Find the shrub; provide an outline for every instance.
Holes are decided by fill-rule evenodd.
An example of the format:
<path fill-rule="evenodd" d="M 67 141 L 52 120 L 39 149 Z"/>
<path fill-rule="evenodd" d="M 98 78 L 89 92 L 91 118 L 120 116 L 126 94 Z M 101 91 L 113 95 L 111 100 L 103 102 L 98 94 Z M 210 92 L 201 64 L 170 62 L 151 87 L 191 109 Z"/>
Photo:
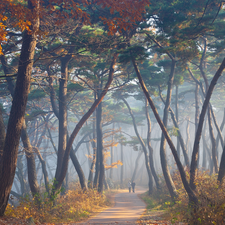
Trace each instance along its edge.
<path fill-rule="evenodd" d="M 14 217 L 23 219 L 27 219 L 31 217 L 33 218 L 35 222 L 46 223 L 65 222 L 78 221 L 87 217 L 93 212 L 98 211 L 100 207 L 107 205 L 106 199 L 104 195 L 100 194 L 95 190 L 90 189 L 84 192 L 79 188 L 73 190 L 69 190 L 64 196 L 57 196 L 55 204 L 47 198 L 42 201 L 40 205 L 35 204 L 35 201 L 26 198 L 20 201 L 20 203 L 16 208 L 8 204 L 5 214 L 7 216 Z"/>

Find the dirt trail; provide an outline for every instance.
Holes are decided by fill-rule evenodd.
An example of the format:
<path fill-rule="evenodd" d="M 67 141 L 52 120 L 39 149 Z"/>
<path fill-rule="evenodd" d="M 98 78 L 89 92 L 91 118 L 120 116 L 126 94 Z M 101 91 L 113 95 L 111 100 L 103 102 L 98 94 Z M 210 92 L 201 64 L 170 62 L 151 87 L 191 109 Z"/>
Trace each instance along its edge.
<path fill-rule="evenodd" d="M 91 218 L 87 221 L 79 224 L 105 224 L 135 224 L 135 220 L 136 222 L 144 212 L 146 207 L 145 203 L 138 197 L 138 193 L 139 195 L 147 190 L 142 188 L 138 187 L 137 188 L 135 193 L 124 192 L 115 195 L 114 202 L 115 202 L 114 206 L 106 210 Z"/>

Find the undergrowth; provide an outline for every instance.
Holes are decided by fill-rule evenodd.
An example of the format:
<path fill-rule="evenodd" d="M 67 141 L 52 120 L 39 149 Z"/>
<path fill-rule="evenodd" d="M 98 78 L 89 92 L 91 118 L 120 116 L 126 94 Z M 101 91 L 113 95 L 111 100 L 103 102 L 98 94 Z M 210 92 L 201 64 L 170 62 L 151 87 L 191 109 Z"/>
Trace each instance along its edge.
<path fill-rule="evenodd" d="M 185 222 L 191 225 L 220 225 L 225 224 L 225 187 L 224 183 L 220 188 L 217 182 L 217 175 L 211 175 L 207 172 L 198 171 L 196 182 L 196 195 L 198 198 L 198 206 L 194 209 L 190 207 L 188 197 L 184 188 L 178 172 L 175 172 L 172 177 L 178 192 L 178 197 L 175 202 L 171 200 L 168 190 L 166 186 L 165 182 L 161 183 L 161 190 L 154 190 L 154 193 L 149 197 L 146 192 L 142 197 L 147 205 L 147 209 L 156 210 L 164 210 L 164 218 L 174 223 L 178 221 L 181 222 Z M 188 177 L 190 175 L 186 172 Z"/>
<path fill-rule="evenodd" d="M 88 217 L 91 213 L 99 211 L 102 207 L 106 207 L 111 203 L 106 199 L 105 195 L 99 194 L 96 190 L 90 189 L 84 192 L 79 188 L 73 190 L 69 190 L 64 196 L 58 196 L 54 204 L 47 198 L 41 201 L 41 204 L 37 205 L 33 200 L 26 199 L 22 199 L 17 207 L 13 207 L 10 203 L 7 207 L 5 214 L 8 217 L 13 217 L 23 219 L 33 218 L 34 222 L 39 223 L 49 223 L 53 224 L 57 222 L 58 223 L 62 223 L 75 222 L 79 221 Z"/>

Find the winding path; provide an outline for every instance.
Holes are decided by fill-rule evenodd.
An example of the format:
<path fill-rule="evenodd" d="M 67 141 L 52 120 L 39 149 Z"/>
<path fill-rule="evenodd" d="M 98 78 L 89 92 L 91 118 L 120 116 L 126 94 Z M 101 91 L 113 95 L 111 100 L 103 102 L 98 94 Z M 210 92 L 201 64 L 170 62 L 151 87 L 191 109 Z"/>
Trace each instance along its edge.
<path fill-rule="evenodd" d="M 79 224 L 100 224 L 131 224 L 135 224 L 135 221 L 137 221 L 143 213 L 145 211 L 146 207 L 145 203 L 138 197 L 138 193 L 139 195 L 147 190 L 137 187 L 137 189 L 135 193 L 124 192 L 122 193 L 116 194 L 114 198 L 115 203 L 114 206 L 102 212 L 91 218 L 87 221 Z"/>

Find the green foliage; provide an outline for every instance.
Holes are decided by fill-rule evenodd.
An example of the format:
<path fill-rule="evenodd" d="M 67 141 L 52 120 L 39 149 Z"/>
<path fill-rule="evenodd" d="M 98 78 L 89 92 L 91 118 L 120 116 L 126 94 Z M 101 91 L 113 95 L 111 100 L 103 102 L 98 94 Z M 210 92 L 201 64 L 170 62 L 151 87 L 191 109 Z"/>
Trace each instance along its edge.
<path fill-rule="evenodd" d="M 132 59 L 132 58 L 136 60 L 134 61 L 143 61 L 149 56 L 146 50 L 143 46 L 135 45 L 130 47 L 129 47 L 124 50 L 120 50 L 119 59 L 119 63 L 125 64 L 129 63 Z"/>
<path fill-rule="evenodd" d="M 37 100 L 39 100 L 45 97 L 46 96 L 46 92 L 42 89 L 34 89 L 33 91 L 32 89 L 28 96 L 28 101 Z"/>
<path fill-rule="evenodd" d="M 45 115 L 47 113 L 45 111 L 41 110 L 35 110 L 31 111 L 29 114 L 25 114 L 25 118 L 27 121 L 30 120 L 28 121 L 35 120 L 37 116 L 41 115 Z"/>
<path fill-rule="evenodd" d="M 174 126 L 172 127 L 168 127 L 168 129 L 167 129 L 169 133 L 170 136 L 174 136 L 177 137 L 178 136 L 178 132 L 179 128 L 177 128 Z"/>
<path fill-rule="evenodd" d="M 83 90 L 85 88 L 83 86 L 78 83 L 69 83 L 67 86 L 68 91 L 67 89 L 68 93 L 76 91 L 77 92 L 79 92 Z"/>

